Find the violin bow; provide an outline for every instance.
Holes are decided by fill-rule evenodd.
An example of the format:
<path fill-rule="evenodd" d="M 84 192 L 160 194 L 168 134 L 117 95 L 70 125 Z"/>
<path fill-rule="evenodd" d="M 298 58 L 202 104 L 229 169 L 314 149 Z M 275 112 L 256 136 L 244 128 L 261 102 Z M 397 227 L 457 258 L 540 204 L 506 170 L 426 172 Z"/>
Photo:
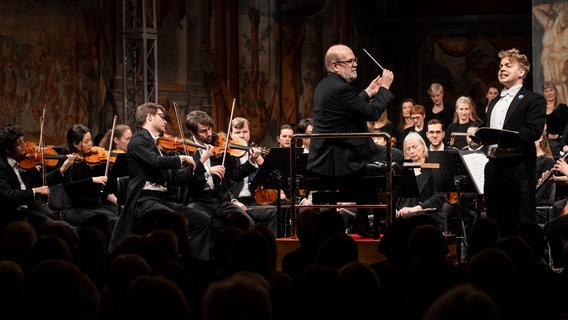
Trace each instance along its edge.
<path fill-rule="evenodd" d="M 222 164 L 220 165 L 224 166 L 226 157 L 226 155 L 228 152 L 228 148 L 230 135 L 232 127 L 232 122 L 234 109 L 236 101 L 235 97 L 233 100 L 231 111 L 228 128 L 227 133 L 227 140 L 226 138 L 224 149 L 225 151 L 223 155 Z"/>
<path fill-rule="evenodd" d="M 46 109 L 44 106 L 42 110 L 42 115 L 40 119 L 40 129 L 39 146 L 41 154 L 42 174 L 42 181 L 43 187 L 47 185 L 46 171 L 45 160 L 45 143 L 43 137 L 44 133 L 45 115 Z"/>
<path fill-rule="evenodd" d="M 105 176 L 109 177 L 108 176 L 110 164 L 111 152 L 113 148 L 114 139 L 114 135 L 117 118 L 117 115 L 114 115 L 113 120 L 110 139 L 109 143 L 107 159 L 105 170 Z"/>
<path fill-rule="evenodd" d="M 173 104 L 174 110 L 176 117 L 177 124 L 180 132 L 180 136 L 182 140 L 182 144 L 186 145 L 185 144 L 185 139 L 182 126 L 181 120 L 179 116 L 177 104 L 174 100 Z M 184 152 L 186 156 L 190 154 L 188 152 L 184 145 Z"/>

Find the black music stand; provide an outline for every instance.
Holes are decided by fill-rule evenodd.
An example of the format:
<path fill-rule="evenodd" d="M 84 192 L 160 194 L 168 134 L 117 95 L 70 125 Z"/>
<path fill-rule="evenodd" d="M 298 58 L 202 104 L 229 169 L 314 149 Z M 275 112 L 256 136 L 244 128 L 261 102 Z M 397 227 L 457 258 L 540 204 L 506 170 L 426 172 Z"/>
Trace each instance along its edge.
<path fill-rule="evenodd" d="M 467 248 L 467 243 L 466 232 L 462 216 L 462 204 L 465 192 L 473 192 L 478 193 L 469 172 L 465 165 L 461 155 L 464 151 L 454 150 L 447 151 L 431 151 L 428 156 L 429 162 L 439 164 L 439 168 L 434 176 L 434 182 L 437 190 L 441 192 L 457 192 L 456 205 L 457 219 L 458 227 L 456 231 L 457 257 L 458 263 L 462 262 L 461 249 L 463 243 Z"/>
<path fill-rule="evenodd" d="M 399 187 L 397 191 L 397 197 L 404 198 L 416 198 L 420 197 L 420 194 L 416 180 L 416 178 L 413 170 L 409 170 L 415 167 L 412 162 L 405 162 L 401 171 Z M 415 166 L 418 167 L 418 165 Z"/>
<path fill-rule="evenodd" d="M 266 189 L 286 190 L 290 190 L 290 148 L 276 147 L 271 149 L 264 159 L 264 163 L 259 169 L 250 184 L 250 189 L 255 190 L 260 186 Z M 282 214 L 282 204 L 279 194 L 276 199 L 278 232 L 278 236 L 286 236 L 285 222 L 287 218 L 286 214 Z M 303 148 L 297 148 L 297 163 L 298 173 L 304 172 L 307 165 L 307 158 L 302 153 Z M 290 195 L 293 202 L 296 195 Z"/>

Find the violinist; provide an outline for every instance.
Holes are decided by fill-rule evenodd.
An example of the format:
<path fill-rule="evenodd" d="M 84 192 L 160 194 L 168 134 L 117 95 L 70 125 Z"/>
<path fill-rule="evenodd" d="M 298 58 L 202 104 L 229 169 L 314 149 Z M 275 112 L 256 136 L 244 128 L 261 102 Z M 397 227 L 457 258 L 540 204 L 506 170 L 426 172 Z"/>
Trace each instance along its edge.
<path fill-rule="evenodd" d="M 313 122 L 314 122 L 313 118 L 306 118 L 300 120 L 297 126 L 297 132 L 301 134 L 312 134 L 313 128 Z M 302 138 L 303 152 L 304 153 L 309 153 L 310 142 L 310 138 Z"/>
<path fill-rule="evenodd" d="M 239 158 L 233 158 L 232 160 L 235 164 L 236 172 L 231 179 L 231 191 L 237 197 L 233 202 L 247 212 L 255 222 L 265 223 L 277 236 L 277 215 L 276 208 L 270 207 L 271 208 L 254 209 L 260 205 L 255 198 L 255 190 L 250 190 L 249 186 L 254 175 L 258 169 L 263 163 L 264 159 L 258 149 L 254 148 L 250 152 Z M 231 139 L 242 139 L 250 144 L 250 125 L 247 119 L 241 117 L 237 117 L 232 120 Z M 275 195 L 277 190 L 272 190 Z"/>
<path fill-rule="evenodd" d="M 99 146 L 107 150 L 109 149 L 111 136 L 113 136 L 112 151 L 116 153 L 126 153 L 128 149 L 128 145 L 132 137 L 132 132 L 129 126 L 124 124 L 119 124 L 115 126 L 113 135 L 112 129 L 109 129 L 102 138 L 99 144 Z M 109 174 L 109 179 L 107 183 L 106 191 L 108 192 L 103 200 L 103 206 L 107 207 L 109 210 L 114 211 L 118 214 L 116 192 L 116 178 L 123 176 L 127 176 L 128 172 L 126 166 L 122 166 L 119 168 L 113 167 Z M 127 154 L 123 154 L 124 157 Z"/>
<path fill-rule="evenodd" d="M 112 223 L 117 220 L 117 214 L 107 208 L 102 207 L 102 197 L 104 188 L 109 178 L 105 174 L 105 168 L 106 162 L 96 163 L 91 163 L 85 160 L 77 163 L 71 168 L 65 178 L 64 186 L 68 199 L 64 211 L 64 216 L 65 220 L 75 226 L 79 226 L 88 219 L 97 215 L 106 215 Z M 100 151 L 93 151 L 93 143 L 90 131 L 86 126 L 80 124 L 76 124 L 67 131 L 67 142 L 64 148 L 67 152 L 74 154 L 84 159 Z"/>
<path fill-rule="evenodd" d="M 159 137 L 165 133 L 167 123 L 165 119 L 164 108 L 159 104 L 148 102 L 138 106 L 136 112 L 136 122 L 141 129 L 133 135 L 128 145 L 127 155 L 129 178 L 125 206 L 115 227 L 111 241 L 111 249 L 119 242 L 137 230 L 139 220 L 152 212 L 163 210 L 179 213 L 187 219 L 190 237 L 190 256 L 202 260 L 210 260 L 210 225 L 207 217 L 178 203 L 167 201 L 166 194 L 170 185 L 167 173 L 168 169 L 180 169 L 183 165 L 194 169 L 195 163 L 191 156 L 183 155 L 163 155 L 156 144 Z"/>
<path fill-rule="evenodd" d="M 231 215 L 231 218 L 242 218 L 247 220 L 251 227 L 254 223 L 252 219 L 243 209 L 243 206 L 231 191 L 229 187 L 230 178 L 235 169 L 230 161 L 226 161 L 224 167 L 222 164 L 222 154 L 216 153 L 215 148 L 212 144 L 216 144 L 212 130 L 213 122 L 212 118 L 203 111 L 196 110 L 189 113 L 185 120 L 185 125 L 191 134 L 193 142 L 203 147 L 192 155 L 196 164 L 195 171 L 183 170 L 176 176 L 181 184 L 185 184 L 188 189 L 186 201 L 191 209 L 197 211 L 206 216 L 211 220 L 216 219 L 224 221 Z"/>
<path fill-rule="evenodd" d="M 38 231 L 43 227 L 52 224 L 63 223 L 53 219 L 52 212 L 40 197 L 48 197 L 50 193 L 49 187 L 62 182 L 66 172 L 76 159 L 69 155 L 60 167 L 47 173 L 46 178 L 47 185 L 42 185 L 43 180 L 42 173 L 34 167 L 23 172 L 18 166 L 18 161 L 22 159 L 26 153 L 23 130 L 18 125 L 10 125 L 0 130 L 0 232 L 11 221 L 27 219 Z"/>

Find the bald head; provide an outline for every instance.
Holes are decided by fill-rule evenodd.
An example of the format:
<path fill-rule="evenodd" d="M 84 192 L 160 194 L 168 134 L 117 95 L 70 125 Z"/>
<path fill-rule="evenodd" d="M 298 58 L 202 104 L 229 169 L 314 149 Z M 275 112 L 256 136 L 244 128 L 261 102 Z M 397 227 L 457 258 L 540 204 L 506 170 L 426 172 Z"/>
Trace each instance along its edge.
<path fill-rule="evenodd" d="M 353 56 L 353 52 L 348 46 L 342 45 L 334 45 L 329 48 L 326 53 L 325 58 L 325 65 L 328 72 L 333 72 L 332 65 L 334 62 L 348 60 L 350 56 Z"/>
<path fill-rule="evenodd" d="M 348 46 L 342 45 L 334 45 L 329 48 L 326 53 L 325 58 L 325 65 L 328 72 L 334 73 L 339 75 L 343 78 L 349 83 L 356 79 L 357 75 L 356 68 L 357 70 L 357 65 L 356 58 L 352 50 Z"/>

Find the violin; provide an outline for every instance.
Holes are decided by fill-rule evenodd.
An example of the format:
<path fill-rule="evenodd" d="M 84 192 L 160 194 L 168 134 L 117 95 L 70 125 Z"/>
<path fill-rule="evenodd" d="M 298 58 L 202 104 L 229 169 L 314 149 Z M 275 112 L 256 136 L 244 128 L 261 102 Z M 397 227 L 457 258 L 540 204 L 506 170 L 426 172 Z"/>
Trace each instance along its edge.
<path fill-rule="evenodd" d="M 85 161 L 89 166 L 93 166 L 102 164 L 106 164 L 109 160 L 111 165 L 115 162 L 118 155 L 121 154 L 125 154 L 125 151 L 121 150 L 115 150 L 110 153 L 110 159 L 109 156 L 109 152 L 102 147 L 94 146 L 90 152 L 84 156 L 76 155 L 76 161 Z"/>
<path fill-rule="evenodd" d="M 214 150 L 214 156 L 218 157 L 222 155 L 223 153 L 227 152 L 233 156 L 239 158 L 244 156 L 251 148 L 248 144 L 244 139 L 237 139 L 229 140 L 228 144 L 226 143 L 227 136 L 221 133 L 217 133 L 213 136 L 212 143 Z M 227 145 L 227 150 L 225 150 L 225 145 Z"/>
<path fill-rule="evenodd" d="M 157 143 L 161 151 L 168 152 L 173 152 L 177 151 L 183 153 L 194 154 L 198 148 L 207 148 L 194 142 L 189 139 L 184 139 L 165 134 L 159 138 Z"/>
<path fill-rule="evenodd" d="M 53 148 L 53 146 L 48 146 L 43 148 L 43 152 L 35 143 L 31 142 L 26 142 L 26 148 L 25 146 L 26 153 L 24 157 L 20 159 L 19 164 L 20 169 L 27 170 L 33 168 L 37 165 L 42 164 L 45 159 L 45 165 L 49 167 L 55 167 L 59 163 L 59 159 L 63 159 L 68 157 L 65 155 L 59 155 Z"/>

